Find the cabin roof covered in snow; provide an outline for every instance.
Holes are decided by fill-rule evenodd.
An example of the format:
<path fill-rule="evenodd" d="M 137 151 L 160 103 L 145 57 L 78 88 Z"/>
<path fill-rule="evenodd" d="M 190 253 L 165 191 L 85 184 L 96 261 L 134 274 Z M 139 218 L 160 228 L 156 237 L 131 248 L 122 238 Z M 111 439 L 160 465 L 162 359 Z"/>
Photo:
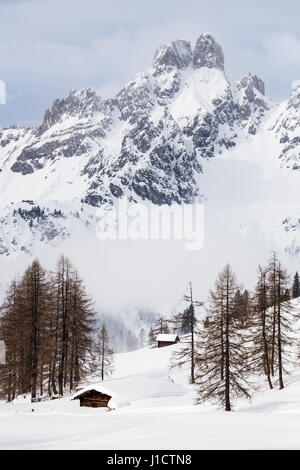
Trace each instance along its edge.
<path fill-rule="evenodd" d="M 83 395 L 90 391 L 95 390 L 95 391 L 111 397 L 114 394 L 112 390 L 110 389 L 109 389 L 101 383 L 97 383 L 89 386 L 85 387 L 76 393 L 73 397 L 73 399 L 78 398 L 82 395 Z"/>
<path fill-rule="evenodd" d="M 159 334 L 156 339 L 156 341 L 169 342 L 175 342 L 178 337 L 178 335 L 174 334 Z"/>
<path fill-rule="evenodd" d="M 110 398 L 112 398 L 113 397 L 109 394 L 103 391 L 103 388 L 100 392 L 100 390 L 96 390 L 96 388 L 87 388 L 89 389 L 82 390 L 75 394 L 74 399 L 76 399 L 84 396 L 94 391 L 100 394 L 100 395 L 107 396 Z"/>

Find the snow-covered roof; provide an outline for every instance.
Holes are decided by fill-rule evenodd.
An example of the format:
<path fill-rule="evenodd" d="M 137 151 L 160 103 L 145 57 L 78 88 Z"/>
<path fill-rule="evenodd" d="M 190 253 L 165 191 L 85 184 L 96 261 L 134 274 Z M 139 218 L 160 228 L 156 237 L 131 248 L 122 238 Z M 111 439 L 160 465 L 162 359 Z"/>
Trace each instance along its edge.
<path fill-rule="evenodd" d="M 101 383 L 97 383 L 83 388 L 75 394 L 73 398 L 77 398 L 85 393 L 89 391 L 94 390 L 108 396 L 112 397 L 113 393 L 113 391 L 112 390 L 108 390 L 108 388 Z"/>
<path fill-rule="evenodd" d="M 159 334 L 156 339 L 156 341 L 175 342 L 178 335 L 174 334 Z"/>

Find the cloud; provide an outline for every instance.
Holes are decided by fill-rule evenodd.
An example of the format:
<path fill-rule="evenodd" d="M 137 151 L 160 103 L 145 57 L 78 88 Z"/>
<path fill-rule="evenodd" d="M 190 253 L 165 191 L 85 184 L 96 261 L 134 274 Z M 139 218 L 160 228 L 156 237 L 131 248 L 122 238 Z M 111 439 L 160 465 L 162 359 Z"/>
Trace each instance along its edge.
<path fill-rule="evenodd" d="M 0 104 L 6 104 L 6 89 L 5 84 L 1 79 L 0 81 Z"/>
<path fill-rule="evenodd" d="M 295 34 L 287 33 L 277 33 L 279 34 L 274 34 L 267 38 L 264 42 L 266 52 L 270 60 L 275 63 L 277 62 L 280 67 L 287 66 L 294 66 L 299 68 L 300 46 L 300 39 Z"/>
<path fill-rule="evenodd" d="M 184 3 L 180 0 L 126 0 L 70 0 L 46 2 L 42 0 L 6 1 L 0 1 L 0 37 L 1 77 L 7 84 L 8 97 L 6 107 L 0 111 L 0 125 L 15 123 L 26 124 L 39 123 L 45 109 L 58 96 L 65 95 L 70 89 L 92 86 L 106 94 L 113 93 L 140 71 L 145 71 L 150 66 L 155 49 L 161 44 L 177 38 L 194 41 L 202 31 L 210 31 L 222 45 L 225 53 L 227 74 L 234 80 L 250 71 L 261 74 L 272 97 L 284 97 L 288 92 L 290 78 L 295 72 L 294 58 L 299 54 L 298 21 L 300 6 L 298 0 L 286 0 L 284 4 L 278 1 L 254 1 L 248 4 L 235 0 L 224 2 L 217 0 L 188 0 Z M 285 73 L 277 77 L 272 76 L 280 63 L 285 64 Z"/>

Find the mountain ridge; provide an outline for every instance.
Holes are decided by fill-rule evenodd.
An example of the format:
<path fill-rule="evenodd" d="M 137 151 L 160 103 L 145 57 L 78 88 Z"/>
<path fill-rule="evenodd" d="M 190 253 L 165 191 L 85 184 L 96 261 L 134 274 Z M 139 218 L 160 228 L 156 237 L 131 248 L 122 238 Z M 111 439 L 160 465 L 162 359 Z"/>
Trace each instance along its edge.
<path fill-rule="evenodd" d="M 0 252 L 7 255 L 20 250 L 34 252 L 35 238 L 42 243 L 56 244 L 71 236 L 76 227 L 95 232 L 97 221 L 96 209 L 101 206 L 110 209 L 118 198 L 126 197 L 132 202 L 146 201 L 155 204 L 190 204 L 203 200 L 203 186 L 206 177 L 203 165 L 218 156 L 243 154 L 245 148 L 259 147 L 259 153 L 272 152 L 269 159 L 275 167 L 280 166 L 284 170 L 299 170 L 300 140 L 300 87 L 296 88 L 288 99 L 278 105 L 271 102 L 265 95 L 265 86 L 260 78 L 250 73 L 237 82 L 231 84 L 226 75 L 222 48 L 209 33 L 203 33 L 197 40 L 193 49 L 189 41 L 177 40 L 158 48 L 149 71 L 128 82 L 113 98 L 103 99 L 92 89 L 72 90 L 66 98 L 57 98 L 46 111 L 41 125 L 35 128 L 16 127 L 8 129 L 0 129 L 0 185 L 3 191 L 0 206 L 2 229 L 0 240 Z M 45 209 L 45 220 L 32 220 L 28 228 L 17 209 L 26 210 L 21 201 L 29 199 Z M 53 217 L 54 209 L 62 212 L 63 218 Z M 20 240 L 15 240 L 14 232 L 20 232 Z M 273 145 L 265 146 L 271 140 Z M 285 213 L 283 219 L 290 218 Z M 258 156 L 257 161 L 265 158 Z"/>
<path fill-rule="evenodd" d="M 140 75 L 122 88 L 114 98 L 103 100 L 93 89 L 72 90 L 66 98 L 56 99 L 46 111 L 41 125 L 34 129 L 20 131 L 20 135 L 13 136 L 9 130 L 1 131 L 1 163 L 10 160 L 10 171 L 27 176 L 61 158 L 75 158 L 85 155 L 85 165 L 79 174 L 85 180 L 92 180 L 81 200 L 92 205 L 111 204 L 114 197 L 121 197 L 128 189 L 132 199 L 140 198 L 150 200 L 153 204 L 190 203 L 196 200 L 200 193 L 197 182 L 197 174 L 201 173 L 201 157 L 208 158 L 225 149 L 236 144 L 235 124 L 247 128 L 248 133 L 255 133 L 269 104 L 264 97 L 264 84 L 255 76 L 249 76 L 241 80 L 237 85 L 235 98 L 224 72 L 224 56 L 220 45 L 207 33 L 198 38 L 193 51 L 188 41 L 178 40 L 159 48 L 155 54 L 152 67 L 148 73 Z M 194 111 L 185 110 L 182 114 L 183 105 L 194 98 Z M 19 144 L 17 151 L 10 145 L 12 141 Z M 22 142 L 22 134 L 26 134 L 26 142 Z"/>

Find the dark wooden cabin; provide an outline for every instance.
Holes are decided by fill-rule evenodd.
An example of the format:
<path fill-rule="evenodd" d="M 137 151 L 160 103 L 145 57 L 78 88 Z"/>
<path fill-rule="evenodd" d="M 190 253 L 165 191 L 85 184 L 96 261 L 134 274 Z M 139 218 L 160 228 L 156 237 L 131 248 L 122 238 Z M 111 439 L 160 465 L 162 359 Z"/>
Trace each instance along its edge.
<path fill-rule="evenodd" d="M 102 407 L 108 407 L 108 403 L 112 397 L 106 394 L 100 392 L 94 389 L 90 389 L 92 390 L 87 390 L 84 392 L 74 397 L 74 399 L 79 399 L 80 401 L 80 406 L 83 407 L 91 407 L 95 408 Z"/>
<path fill-rule="evenodd" d="M 180 342 L 178 335 L 174 334 L 159 334 L 156 339 L 158 348 L 169 346 L 177 343 Z"/>

